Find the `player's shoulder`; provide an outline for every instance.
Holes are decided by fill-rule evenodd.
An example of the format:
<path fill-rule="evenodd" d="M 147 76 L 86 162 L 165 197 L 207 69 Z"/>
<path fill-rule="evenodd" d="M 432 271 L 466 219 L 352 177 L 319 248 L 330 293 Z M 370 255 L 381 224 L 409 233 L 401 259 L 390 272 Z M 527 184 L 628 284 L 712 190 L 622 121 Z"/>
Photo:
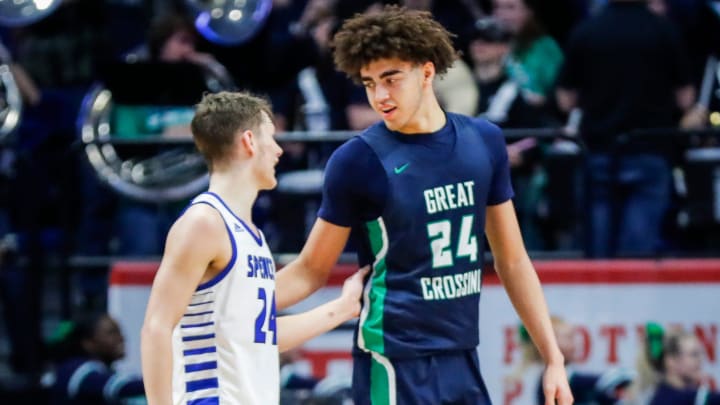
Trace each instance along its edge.
<path fill-rule="evenodd" d="M 463 122 L 473 130 L 478 135 L 484 138 L 503 138 L 502 130 L 495 124 L 484 118 L 478 117 L 474 117 L 458 114 L 448 113 L 448 117 L 454 120 Z"/>
<path fill-rule="evenodd" d="M 172 226 L 168 236 L 201 238 L 223 232 L 225 228 L 224 220 L 218 210 L 209 204 L 205 203 L 193 203 L 181 214 Z"/>
<path fill-rule="evenodd" d="M 365 140 L 360 136 L 354 136 L 354 137 L 346 141 L 333 152 L 328 163 L 329 166 L 340 165 L 352 165 L 360 161 L 364 160 L 363 158 L 371 154 L 372 150 Z"/>
<path fill-rule="evenodd" d="M 208 263 L 224 256 L 230 245 L 221 242 L 227 239 L 227 227 L 220 213 L 213 207 L 205 203 L 194 203 L 189 206 L 178 218 L 171 227 L 167 235 L 163 257 L 160 268 L 164 271 L 172 271 L 187 270 L 186 263 Z"/>
<path fill-rule="evenodd" d="M 342 153 L 361 152 L 369 149 L 367 142 L 363 139 L 362 135 L 354 136 L 346 141 L 336 149 L 335 153 Z"/>

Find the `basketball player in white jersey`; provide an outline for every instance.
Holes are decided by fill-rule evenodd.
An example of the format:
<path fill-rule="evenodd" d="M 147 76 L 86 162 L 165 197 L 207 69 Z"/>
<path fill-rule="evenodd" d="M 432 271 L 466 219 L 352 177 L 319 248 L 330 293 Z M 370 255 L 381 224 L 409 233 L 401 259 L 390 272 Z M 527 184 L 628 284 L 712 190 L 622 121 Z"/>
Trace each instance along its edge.
<path fill-rule="evenodd" d="M 196 197 L 169 231 L 162 260 L 153 284 L 142 332 L 142 368 L 148 403 L 153 404 L 248 404 L 269 405 L 279 403 L 279 369 L 278 352 L 298 345 L 358 315 L 360 308 L 359 302 L 365 269 L 347 279 L 340 297 L 305 313 L 275 318 L 275 265 L 262 232 L 251 223 L 251 210 L 259 190 L 273 189 L 276 184 L 274 169 L 282 152 L 275 140 L 270 106 L 266 101 L 246 93 L 207 94 L 197 106 L 191 128 L 196 145 L 207 161 L 210 169 L 209 191 Z"/>

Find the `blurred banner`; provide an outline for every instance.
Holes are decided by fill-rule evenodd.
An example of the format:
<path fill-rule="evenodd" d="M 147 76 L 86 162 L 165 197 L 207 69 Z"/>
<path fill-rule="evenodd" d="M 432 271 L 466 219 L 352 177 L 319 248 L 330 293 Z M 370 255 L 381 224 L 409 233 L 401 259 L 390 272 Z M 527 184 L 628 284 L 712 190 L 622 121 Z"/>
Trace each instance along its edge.
<path fill-rule="evenodd" d="M 616 366 L 636 370 L 638 356 L 643 347 L 644 327 L 647 322 L 654 321 L 666 327 L 679 326 L 696 334 L 705 350 L 705 370 L 713 381 L 720 381 L 720 364 L 718 360 L 720 316 L 720 260 L 664 260 L 658 261 L 625 260 L 621 261 L 562 261 L 534 262 L 542 282 L 551 313 L 574 326 L 575 362 L 569 369 L 580 372 L 600 373 Z M 543 366 L 535 365 L 524 369 L 520 376 L 516 375 L 522 364 L 521 338 L 518 332 L 519 320 L 496 276 L 487 276 L 482 292 L 480 362 L 494 404 L 534 404 Z"/>
<path fill-rule="evenodd" d="M 551 313 L 574 326 L 573 335 L 576 362 L 571 369 L 581 372 L 599 373 L 615 367 L 635 369 L 646 322 L 655 321 L 667 327 L 679 326 L 693 332 L 700 341 L 705 353 L 704 368 L 710 384 L 720 382 L 720 271 L 720 259 L 670 260 L 622 260 L 600 261 L 564 260 L 534 262 L 542 282 Z M 484 274 L 480 316 L 480 359 L 484 377 L 494 404 L 533 404 L 542 369 L 540 364 L 524 364 L 518 318 L 496 275 L 489 268 Z M 153 262 L 117 262 L 112 269 L 109 296 L 109 312 L 119 320 L 127 339 L 127 357 L 119 367 L 127 371 L 140 372 L 139 336 L 151 283 L 159 263 Z M 352 328 L 341 328 L 305 344 L 306 367 L 317 376 L 351 373 Z M 350 264 L 337 266 L 327 286 L 289 312 L 307 309 L 338 296 L 343 280 L 357 268 Z"/>

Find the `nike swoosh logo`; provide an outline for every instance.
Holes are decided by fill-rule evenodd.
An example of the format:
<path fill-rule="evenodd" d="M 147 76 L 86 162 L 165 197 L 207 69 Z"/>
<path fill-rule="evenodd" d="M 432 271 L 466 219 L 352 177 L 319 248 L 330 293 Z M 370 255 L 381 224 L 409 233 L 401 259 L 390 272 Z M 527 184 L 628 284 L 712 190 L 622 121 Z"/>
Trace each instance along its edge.
<path fill-rule="evenodd" d="M 410 163 L 406 163 L 402 165 L 394 168 L 394 173 L 396 174 L 400 174 L 407 169 Z"/>

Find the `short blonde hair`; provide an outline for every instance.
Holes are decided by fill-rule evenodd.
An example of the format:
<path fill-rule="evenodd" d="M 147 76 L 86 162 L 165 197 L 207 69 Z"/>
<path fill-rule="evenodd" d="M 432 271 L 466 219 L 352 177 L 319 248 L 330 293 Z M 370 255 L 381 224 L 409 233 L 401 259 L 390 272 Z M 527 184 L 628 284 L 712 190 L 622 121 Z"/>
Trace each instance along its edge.
<path fill-rule="evenodd" d="M 263 112 L 272 120 L 272 111 L 270 103 L 265 99 L 247 92 L 220 92 L 205 94 L 200 102 L 196 105 L 195 114 L 191 124 L 191 129 L 196 146 L 207 162 L 211 170 L 214 165 L 226 159 L 235 141 L 235 135 L 240 131 L 250 130 L 257 131 L 263 120 Z"/>

